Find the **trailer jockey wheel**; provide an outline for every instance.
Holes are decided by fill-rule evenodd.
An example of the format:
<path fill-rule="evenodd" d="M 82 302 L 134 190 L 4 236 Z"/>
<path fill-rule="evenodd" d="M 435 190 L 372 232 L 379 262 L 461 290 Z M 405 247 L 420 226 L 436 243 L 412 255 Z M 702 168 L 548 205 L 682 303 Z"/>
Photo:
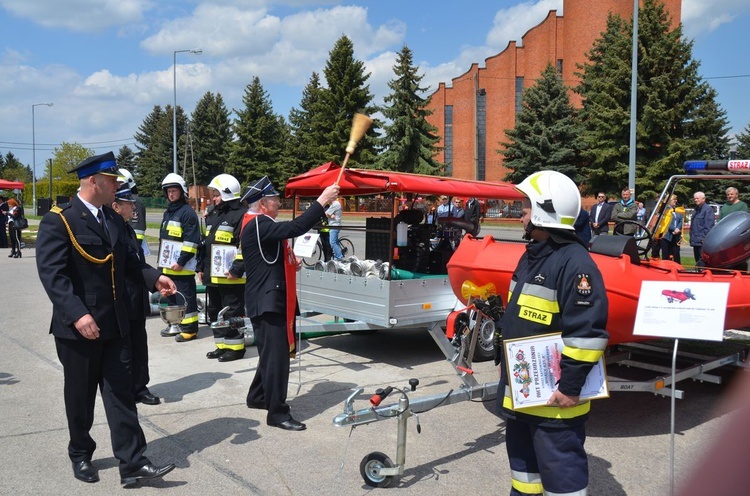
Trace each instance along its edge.
<path fill-rule="evenodd" d="M 379 452 L 373 452 L 364 457 L 360 465 L 360 473 L 367 485 L 373 487 L 388 487 L 392 482 L 395 476 L 384 476 L 379 474 L 380 469 L 394 467 L 393 463 L 389 457 L 383 453 Z"/>
<path fill-rule="evenodd" d="M 646 226 L 639 222 L 631 220 L 624 220 L 616 223 L 613 229 L 613 235 L 624 235 L 624 226 L 627 224 L 632 224 L 638 227 L 636 233 L 632 236 L 638 247 L 638 253 L 640 258 L 647 258 L 647 254 L 651 249 L 654 242 L 652 233 Z"/>

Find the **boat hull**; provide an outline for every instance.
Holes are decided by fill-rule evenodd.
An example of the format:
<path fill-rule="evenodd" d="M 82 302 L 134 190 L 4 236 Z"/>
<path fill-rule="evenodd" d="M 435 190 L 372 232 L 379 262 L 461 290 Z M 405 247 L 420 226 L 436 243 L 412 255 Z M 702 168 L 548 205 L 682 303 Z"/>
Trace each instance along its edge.
<path fill-rule="evenodd" d="M 727 282 L 730 286 L 725 321 L 725 329 L 750 327 L 750 275 L 736 271 L 719 270 L 685 271 L 681 265 L 668 261 L 654 260 L 633 264 L 629 256 L 614 256 L 590 253 L 602 274 L 609 303 L 607 329 L 610 334 L 610 345 L 655 339 L 647 336 L 633 335 L 633 331 L 642 281 L 676 281 L 676 287 L 681 290 L 696 282 Z M 510 280 L 520 258 L 525 251 L 526 244 L 495 240 L 491 235 L 478 240 L 466 235 L 447 265 L 450 284 L 457 297 L 466 304 L 460 289 L 466 280 L 480 287 L 493 283 L 505 306 Z"/>

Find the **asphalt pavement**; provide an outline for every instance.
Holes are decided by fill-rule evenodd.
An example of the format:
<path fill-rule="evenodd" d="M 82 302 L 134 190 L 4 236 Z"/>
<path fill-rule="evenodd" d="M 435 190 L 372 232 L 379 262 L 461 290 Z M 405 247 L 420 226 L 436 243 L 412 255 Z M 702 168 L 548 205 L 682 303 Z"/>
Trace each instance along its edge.
<path fill-rule="evenodd" d="M 309 427 L 305 432 L 288 432 L 265 425 L 265 413 L 245 407 L 245 395 L 257 365 L 257 351 L 250 346 L 244 359 L 224 364 L 204 357 L 214 348 L 210 330 L 202 325 L 197 340 L 181 344 L 158 334 L 164 325 L 158 317 L 149 318 L 151 391 L 164 401 L 158 406 L 138 405 L 141 423 L 149 443 L 147 454 L 155 464 L 176 463 L 177 468 L 162 480 L 140 486 L 141 494 L 207 495 L 212 494 L 309 495 L 403 494 L 407 495 L 508 494 L 510 480 L 504 444 L 504 422 L 494 414 L 495 402 L 467 402 L 439 407 L 419 415 L 420 435 L 414 419 L 409 420 L 405 472 L 388 488 L 369 488 L 360 475 L 360 460 L 376 450 L 395 460 L 397 424 L 393 418 L 352 429 L 332 426 L 332 419 L 343 411 L 344 401 L 356 387 L 366 388 L 353 404 L 357 409 L 369 407 L 368 397 L 380 386 L 405 387 L 411 377 L 421 381 L 412 398 L 445 393 L 462 384 L 425 330 L 391 330 L 305 339 L 299 359 L 293 361 L 289 397 L 293 415 Z M 9 249 L 0 251 L 0 271 L 3 275 L 3 311 L 0 320 L 0 439 L 1 493 L 11 495 L 59 495 L 113 494 L 121 491 L 117 463 L 112 454 L 102 401 L 98 400 L 92 435 L 99 444 L 93 459 L 102 481 L 88 485 L 73 478 L 66 448 L 68 438 L 62 394 L 63 380 L 52 337 L 48 333 L 52 307 L 38 280 L 34 249 L 28 248 L 21 259 L 6 258 Z M 586 445 L 590 463 L 590 495 L 669 495 L 670 479 L 670 399 L 646 393 L 613 393 L 612 397 L 593 404 Z M 684 382 L 685 398 L 676 402 L 675 481 L 681 482 L 729 416 L 716 411 L 726 385 Z M 475 374 L 480 383 L 497 381 L 497 370 L 489 363 L 476 364 Z"/>

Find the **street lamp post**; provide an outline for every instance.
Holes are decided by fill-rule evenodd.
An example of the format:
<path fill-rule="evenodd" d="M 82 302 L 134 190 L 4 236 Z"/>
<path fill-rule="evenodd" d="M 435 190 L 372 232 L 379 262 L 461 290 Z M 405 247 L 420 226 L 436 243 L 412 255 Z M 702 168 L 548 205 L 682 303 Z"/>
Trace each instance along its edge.
<path fill-rule="evenodd" d="M 177 106 L 176 77 L 176 57 L 177 53 L 183 53 L 187 52 L 197 54 L 201 54 L 203 49 L 188 49 L 184 50 L 175 50 L 173 53 L 173 89 L 174 93 L 173 112 L 173 172 L 178 173 L 177 148 L 177 114 L 176 110 Z"/>
<path fill-rule="evenodd" d="M 35 171 L 36 167 L 35 154 L 35 106 L 44 106 L 53 107 L 53 101 L 48 103 L 42 103 L 32 104 L 32 198 L 32 204 L 33 214 L 36 215 L 37 211 L 36 183 L 36 176 Z"/>

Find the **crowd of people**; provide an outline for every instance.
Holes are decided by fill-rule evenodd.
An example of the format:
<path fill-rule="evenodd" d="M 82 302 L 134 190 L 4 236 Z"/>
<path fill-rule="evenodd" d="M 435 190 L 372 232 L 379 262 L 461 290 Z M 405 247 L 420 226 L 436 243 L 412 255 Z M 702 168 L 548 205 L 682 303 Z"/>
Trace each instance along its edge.
<path fill-rule="evenodd" d="M 702 249 L 705 238 L 714 225 L 733 212 L 748 212 L 748 205 L 739 199 L 739 193 L 736 187 L 728 187 L 726 191 L 726 202 L 720 207 L 718 215 L 706 202 L 705 192 L 697 191 L 693 194 L 693 209 L 691 217 L 686 219 L 686 208 L 678 204 L 678 195 L 672 195 L 668 198 L 659 222 L 654 228 L 654 234 L 652 257 L 681 263 L 680 248 L 684 238 L 688 238 L 697 265 L 703 265 L 702 256 Z M 649 214 L 643 202 L 633 200 L 628 187 L 622 189 L 620 201 L 607 201 L 607 195 L 600 191 L 596 196 L 596 202 L 589 211 L 581 210 L 575 224 L 575 232 L 587 243 L 594 237 L 610 234 L 610 223 L 617 229 L 616 234 L 640 237 L 644 235 Z M 688 236 L 684 236 L 684 226 L 689 224 Z"/>

